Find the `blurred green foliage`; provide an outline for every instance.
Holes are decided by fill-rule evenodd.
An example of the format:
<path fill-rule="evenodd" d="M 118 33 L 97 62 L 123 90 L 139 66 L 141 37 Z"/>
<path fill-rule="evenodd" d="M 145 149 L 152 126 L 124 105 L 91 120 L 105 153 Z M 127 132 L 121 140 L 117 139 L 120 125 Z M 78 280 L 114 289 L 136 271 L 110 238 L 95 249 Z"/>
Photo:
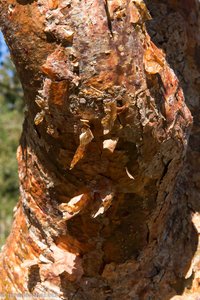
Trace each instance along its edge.
<path fill-rule="evenodd" d="M 22 89 L 15 69 L 8 55 L 6 56 L 1 63 L 0 70 L 0 246 L 4 243 L 9 232 L 12 221 L 13 209 L 18 199 L 19 194 L 18 187 L 18 178 L 17 169 L 16 152 L 21 132 L 23 113 Z"/>

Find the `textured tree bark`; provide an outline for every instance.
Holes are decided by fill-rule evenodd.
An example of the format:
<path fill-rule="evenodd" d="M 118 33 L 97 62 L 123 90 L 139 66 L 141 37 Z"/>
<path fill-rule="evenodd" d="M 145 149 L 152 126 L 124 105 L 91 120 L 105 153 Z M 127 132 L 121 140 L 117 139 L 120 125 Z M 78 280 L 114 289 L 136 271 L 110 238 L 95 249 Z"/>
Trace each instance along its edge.
<path fill-rule="evenodd" d="M 0 23 L 21 80 L 25 94 L 26 108 L 22 137 L 17 154 L 19 164 L 20 198 L 16 211 L 12 231 L 1 253 L 0 278 L 0 292 L 13 295 L 13 299 L 17 299 L 17 294 L 29 295 L 29 297 L 68 299 L 169 299 L 198 299 L 200 290 L 198 277 L 200 264 L 198 240 L 199 220 L 198 192 L 200 187 L 198 174 L 200 141 L 198 136 L 199 128 L 199 40 L 198 36 L 199 28 L 198 2 L 186 0 L 178 1 L 145 1 L 152 14 L 152 19 L 143 1 L 109 0 L 52 0 L 46 1 L 2 0 L 0 4 Z M 188 141 L 193 115 L 194 122 L 189 145 Z"/>

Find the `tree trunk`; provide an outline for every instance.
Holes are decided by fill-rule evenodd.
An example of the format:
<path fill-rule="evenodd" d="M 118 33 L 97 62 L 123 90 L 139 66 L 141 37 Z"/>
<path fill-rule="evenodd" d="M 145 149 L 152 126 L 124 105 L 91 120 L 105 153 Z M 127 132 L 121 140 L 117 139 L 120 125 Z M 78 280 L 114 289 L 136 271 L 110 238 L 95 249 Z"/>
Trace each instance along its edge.
<path fill-rule="evenodd" d="M 2 0 L 0 4 L 0 23 L 23 86 L 26 105 L 25 119 L 22 136 L 17 154 L 19 166 L 20 196 L 11 233 L 1 253 L 0 277 L 0 292 L 18 299 L 20 293 L 32 299 L 37 295 L 41 299 L 114 299 L 199 299 L 200 283 L 198 278 L 200 262 L 198 239 L 200 228 L 198 195 L 200 187 L 199 167 L 200 163 L 200 141 L 199 137 L 200 125 L 199 103 L 200 65 L 198 55 L 200 45 L 199 36 L 199 4 L 193 0 L 145 1 L 152 15 L 152 20 L 143 0 L 89 0 L 85 1 L 71 0 Z M 195 123 L 192 128 L 192 114 Z"/>

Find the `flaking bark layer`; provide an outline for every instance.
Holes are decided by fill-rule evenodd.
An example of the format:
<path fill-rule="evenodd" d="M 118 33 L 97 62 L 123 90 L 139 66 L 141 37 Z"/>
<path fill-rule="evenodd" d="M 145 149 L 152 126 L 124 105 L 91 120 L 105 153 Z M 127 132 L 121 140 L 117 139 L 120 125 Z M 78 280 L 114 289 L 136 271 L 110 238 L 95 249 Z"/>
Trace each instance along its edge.
<path fill-rule="evenodd" d="M 19 165 L 20 195 L 12 231 L 1 254 L 1 267 L 0 291 L 4 293 L 21 293 L 33 298 L 38 295 L 43 299 L 44 295 L 65 299 L 168 299 L 184 291 L 188 270 L 197 245 L 197 234 L 191 220 L 191 209 L 187 202 L 185 156 L 193 118 L 186 104 L 179 78 L 169 64 L 165 51 L 156 44 L 145 24 L 153 21 L 143 1 L 104 0 L 60 0 L 42 1 L 9 0 L 1 2 L 0 22 L 24 89 L 26 109 L 23 131 L 17 155 Z M 186 12 L 174 0 L 164 4 L 155 2 L 149 4 L 150 8 L 168 18 L 168 8 L 181 17 Z M 198 291 L 197 277 L 193 286 L 193 291 Z M 196 7 L 188 1 L 187 5 L 196 12 Z M 189 279 L 197 271 L 197 267 L 190 272 Z M 177 262 L 177 251 L 183 257 Z M 194 96 L 192 92 L 187 94 L 188 100 Z"/>

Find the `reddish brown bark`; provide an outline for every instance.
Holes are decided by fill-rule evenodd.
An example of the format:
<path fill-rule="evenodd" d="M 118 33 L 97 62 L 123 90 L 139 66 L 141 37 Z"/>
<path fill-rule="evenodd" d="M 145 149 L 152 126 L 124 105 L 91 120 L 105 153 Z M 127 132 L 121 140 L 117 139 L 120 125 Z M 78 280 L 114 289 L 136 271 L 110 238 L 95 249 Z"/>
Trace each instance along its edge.
<path fill-rule="evenodd" d="M 41 299 L 48 295 L 60 299 L 169 299 L 184 292 L 186 297 L 198 298 L 198 222 L 198 182 L 196 169 L 198 165 L 198 151 L 187 147 L 192 118 L 190 111 L 186 105 L 183 90 L 187 97 L 190 108 L 194 116 L 194 125 L 190 142 L 192 147 L 199 146 L 195 139 L 198 128 L 197 106 L 194 98 L 198 90 L 198 65 L 195 54 L 198 49 L 198 38 L 192 31 L 192 26 L 198 29 L 197 2 L 191 1 L 146 2 L 152 13 L 152 21 L 143 1 L 117 0 L 108 1 L 92 0 L 85 1 L 71 0 L 31 1 L 19 0 L 1 1 L 0 22 L 23 86 L 27 108 L 21 142 L 17 154 L 19 165 L 20 197 L 11 234 L 1 254 L 1 267 L 0 291 L 6 294 L 29 294 L 30 298 L 39 294 Z M 191 86 L 186 89 L 186 78 Z M 174 47 L 179 51 L 176 57 Z M 185 70 L 191 75 L 186 77 Z M 174 44 L 180 40 L 182 44 Z M 173 62 L 173 70 L 169 64 Z"/>

